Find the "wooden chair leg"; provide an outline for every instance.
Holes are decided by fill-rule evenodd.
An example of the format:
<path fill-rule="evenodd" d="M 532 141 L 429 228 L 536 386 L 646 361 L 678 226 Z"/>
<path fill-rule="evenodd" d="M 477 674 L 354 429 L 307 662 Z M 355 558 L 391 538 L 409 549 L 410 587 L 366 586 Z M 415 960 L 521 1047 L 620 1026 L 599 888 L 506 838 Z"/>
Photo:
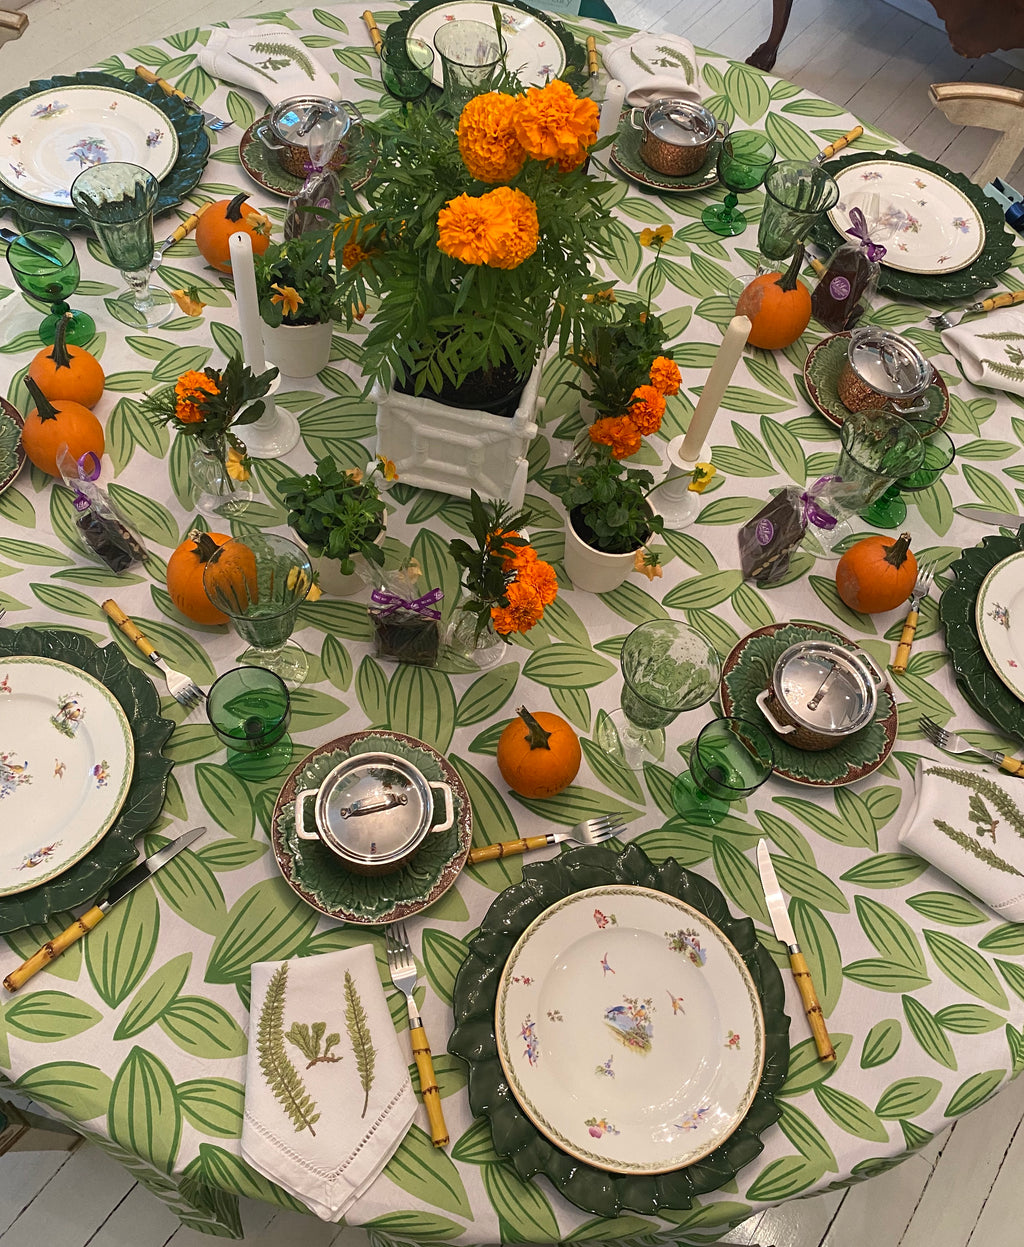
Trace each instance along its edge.
<path fill-rule="evenodd" d="M 774 67 L 779 46 L 788 26 L 793 0 L 773 0 L 772 26 L 768 38 L 747 58 L 746 63 L 768 72 Z"/>
<path fill-rule="evenodd" d="M 999 132 L 997 139 L 973 177 L 976 183 L 983 186 L 997 176 L 1006 177 L 1024 149 L 1024 90 L 991 84 L 958 82 L 932 84 L 929 89 L 930 100 L 955 125 L 979 127 Z"/>
<path fill-rule="evenodd" d="M 10 1151 L 33 1151 L 56 1150 L 71 1151 L 82 1142 L 82 1137 L 61 1124 L 35 1113 L 23 1109 L 7 1101 L 0 1100 L 0 1156 Z"/>

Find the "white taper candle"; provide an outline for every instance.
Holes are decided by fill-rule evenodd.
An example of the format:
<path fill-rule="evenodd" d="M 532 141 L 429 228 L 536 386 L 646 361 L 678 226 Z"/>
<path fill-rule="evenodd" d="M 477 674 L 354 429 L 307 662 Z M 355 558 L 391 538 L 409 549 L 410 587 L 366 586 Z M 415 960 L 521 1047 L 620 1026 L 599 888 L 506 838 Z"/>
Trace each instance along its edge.
<path fill-rule="evenodd" d="M 597 138 L 601 139 L 618 130 L 625 94 L 625 87 L 621 82 L 612 78 L 608 83 L 604 99 L 601 105 L 599 125 Z"/>
<path fill-rule="evenodd" d="M 751 321 L 746 316 L 736 316 L 730 321 L 718 353 L 705 381 L 701 394 L 690 421 L 689 426 L 678 455 L 682 460 L 694 462 L 699 460 L 708 433 L 747 341 L 751 328 Z"/>
<path fill-rule="evenodd" d="M 259 313 L 251 238 L 248 234 L 240 231 L 231 235 L 229 241 L 230 258 L 242 344 L 243 362 L 257 375 L 266 370 L 265 350 L 262 331 L 262 321 Z"/>

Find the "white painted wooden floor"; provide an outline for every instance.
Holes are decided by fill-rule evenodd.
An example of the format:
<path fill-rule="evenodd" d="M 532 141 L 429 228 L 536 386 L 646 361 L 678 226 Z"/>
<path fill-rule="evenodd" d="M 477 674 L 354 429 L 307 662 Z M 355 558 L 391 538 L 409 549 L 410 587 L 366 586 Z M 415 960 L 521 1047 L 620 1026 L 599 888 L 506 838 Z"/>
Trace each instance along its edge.
<path fill-rule="evenodd" d="M 730 1243 L 771 1247 L 1017 1247 L 1024 1242 L 1019 1188 L 1024 1166 L 1024 1078 L 898 1168 L 864 1185 L 771 1209 L 730 1234 Z M 990 57 L 968 63 L 950 50 L 945 34 L 878 0 L 798 0 L 774 72 L 839 103 L 929 157 L 971 174 L 995 137 L 986 131 L 960 131 L 929 106 L 928 83 L 965 79 L 1024 86 L 1024 73 Z M 208 1247 L 210 1239 L 186 1229 L 120 1167 L 87 1144 L 69 1156 L 60 1153 L 14 1154 L 0 1159 L 0 1247 Z M 51 72 L 73 72 L 115 52 L 191 25 L 282 7 L 279 0 L 122 0 L 29 0 L 30 30 L 2 53 L 4 89 Z M 700 45 L 743 60 L 768 33 L 770 0 L 611 0 L 619 21 L 640 27 L 679 32 Z M 364 1236 L 249 1201 L 243 1211 L 248 1247 L 358 1247 Z M 1024 160 L 1008 176 L 1024 190 Z"/>

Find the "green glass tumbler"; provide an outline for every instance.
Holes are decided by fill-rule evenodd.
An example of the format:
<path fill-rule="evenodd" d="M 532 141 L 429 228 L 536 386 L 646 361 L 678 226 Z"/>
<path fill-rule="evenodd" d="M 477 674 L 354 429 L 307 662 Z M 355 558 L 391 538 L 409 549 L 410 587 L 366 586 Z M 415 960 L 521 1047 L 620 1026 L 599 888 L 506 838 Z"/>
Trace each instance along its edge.
<path fill-rule="evenodd" d="M 228 748 L 227 767 L 234 774 L 244 779 L 261 780 L 280 774 L 291 761 L 293 744 L 286 733 L 290 718 L 290 697 L 286 686 L 279 676 L 261 667 L 243 666 L 229 671 L 220 677 L 210 689 L 206 704 L 209 721 L 219 741 Z"/>
<path fill-rule="evenodd" d="M 760 727 L 742 718 L 725 716 L 714 720 L 702 729 L 690 753 L 688 771 L 677 778 L 672 789 L 672 804 L 680 816 L 697 825 L 716 825 L 727 815 L 731 803 L 751 795 L 771 776 L 775 763 L 774 750 L 770 738 Z"/>
<path fill-rule="evenodd" d="M 765 199 L 758 231 L 758 249 L 767 260 L 777 263 L 792 255 L 798 242 L 802 241 L 820 216 L 834 207 L 839 197 L 838 183 L 818 164 L 799 161 L 784 161 L 774 165 L 764 177 Z"/>
<path fill-rule="evenodd" d="M 861 518 L 874 527 L 884 529 L 896 529 L 907 519 L 907 506 L 902 496 L 905 493 L 921 492 L 930 488 L 953 463 L 956 456 L 955 445 L 948 434 L 925 421 L 907 420 L 908 425 L 916 429 L 923 443 L 923 458 L 920 466 L 891 484 L 879 498 L 861 513 Z"/>
<path fill-rule="evenodd" d="M 95 335 L 95 322 L 87 313 L 71 309 L 66 301 L 73 295 L 80 282 L 80 268 L 72 240 L 62 233 L 51 230 L 34 230 L 15 238 L 7 247 L 7 259 L 18 286 L 30 297 L 50 305 L 50 311 L 40 324 L 39 335 L 44 344 L 53 344 L 57 327 L 62 318 L 66 320 L 65 342 L 72 345 L 85 346 Z"/>
<path fill-rule="evenodd" d="M 731 134 L 723 140 L 717 162 L 718 180 L 729 190 L 723 203 L 705 208 L 701 218 L 704 225 L 719 236 L 734 236 L 743 232 L 748 224 L 746 216 L 737 207 L 739 193 L 753 190 L 762 183 L 776 156 L 776 147 L 766 136 L 753 131 L 742 131 Z"/>
<path fill-rule="evenodd" d="M 434 59 L 434 50 L 421 39 L 408 38 L 385 41 L 381 48 L 380 54 L 382 83 L 389 94 L 399 101 L 412 102 L 423 97 L 431 84 Z"/>
<path fill-rule="evenodd" d="M 153 216 L 160 189 L 159 181 L 143 167 L 129 163 L 109 162 L 84 169 L 71 185 L 71 201 L 94 230 L 111 263 L 122 272 L 128 287 L 116 300 L 126 311 L 126 319 L 142 328 L 153 328 L 169 318 L 176 306 L 168 291 L 150 289 L 151 265 L 155 251 Z"/>
<path fill-rule="evenodd" d="M 506 45 L 493 26 L 479 21 L 457 19 L 442 24 L 433 37 L 434 46 L 441 59 L 443 89 L 440 106 L 453 116 L 459 116 L 465 104 L 473 97 L 487 90 L 500 69 L 506 50 Z"/>

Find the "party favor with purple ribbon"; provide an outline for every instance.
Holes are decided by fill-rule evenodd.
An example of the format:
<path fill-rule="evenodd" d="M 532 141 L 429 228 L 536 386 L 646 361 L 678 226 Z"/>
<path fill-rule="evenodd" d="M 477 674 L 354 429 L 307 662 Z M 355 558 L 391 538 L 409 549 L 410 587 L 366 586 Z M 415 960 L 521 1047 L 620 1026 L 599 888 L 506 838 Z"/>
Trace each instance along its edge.
<path fill-rule="evenodd" d="M 872 237 L 872 231 L 878 232 L 874 219 L 869 223 L 864 211 L 855 205 L 849 209 L 850 226 L 845 232 L 853 241 L 844 242 L 833 253 L 812 294 L 812 310 L 815 317 L 832 332 L 839 332 L 852 327 L 864 313 L 877 285 L 881 263 L 887 249 Z M 872 198 L 876 207 L 878 198 L 875 194 Z"/>
<path fill-rule="evenodd" d="M 116 574 L 123 574 L 134 564 L 145 559 L 147 552 L 141 539 L 133 530 L 98 483 L 102 463 L 96 454 L 89 452 L 76 459 L 63 444 L 57 452 L 57 462 L 64 484 L 73 491 L 72 504 L 76 512 L 75 523 L 84 542 Z"/>
<path fill-rule="evenodd" d="M 382 573 L 385 584 L 373 589 L 369 614 L 374 633 L 376 658 L 425 666 L 435 666 L 440 652 L 440 632 L 442 589 L 434 588 L 424 591 L 417 587 L 418 569 L 407 564 L 399 569 Z"/>
<path fill-rule="evenodd" d="M 788 570 L 792 553 L 800 544 L 809 525 L 827 531 L 835 527 L 837 520 L 824 506 L 829 485 L 837 478 L 825 475 L 804 489 L 791 486 L 779 492 L 750 520 L 738 532 L 741 567 L 745 579 L 750 579 L 761 585 L 770 584 L 782 578 Z"/>

